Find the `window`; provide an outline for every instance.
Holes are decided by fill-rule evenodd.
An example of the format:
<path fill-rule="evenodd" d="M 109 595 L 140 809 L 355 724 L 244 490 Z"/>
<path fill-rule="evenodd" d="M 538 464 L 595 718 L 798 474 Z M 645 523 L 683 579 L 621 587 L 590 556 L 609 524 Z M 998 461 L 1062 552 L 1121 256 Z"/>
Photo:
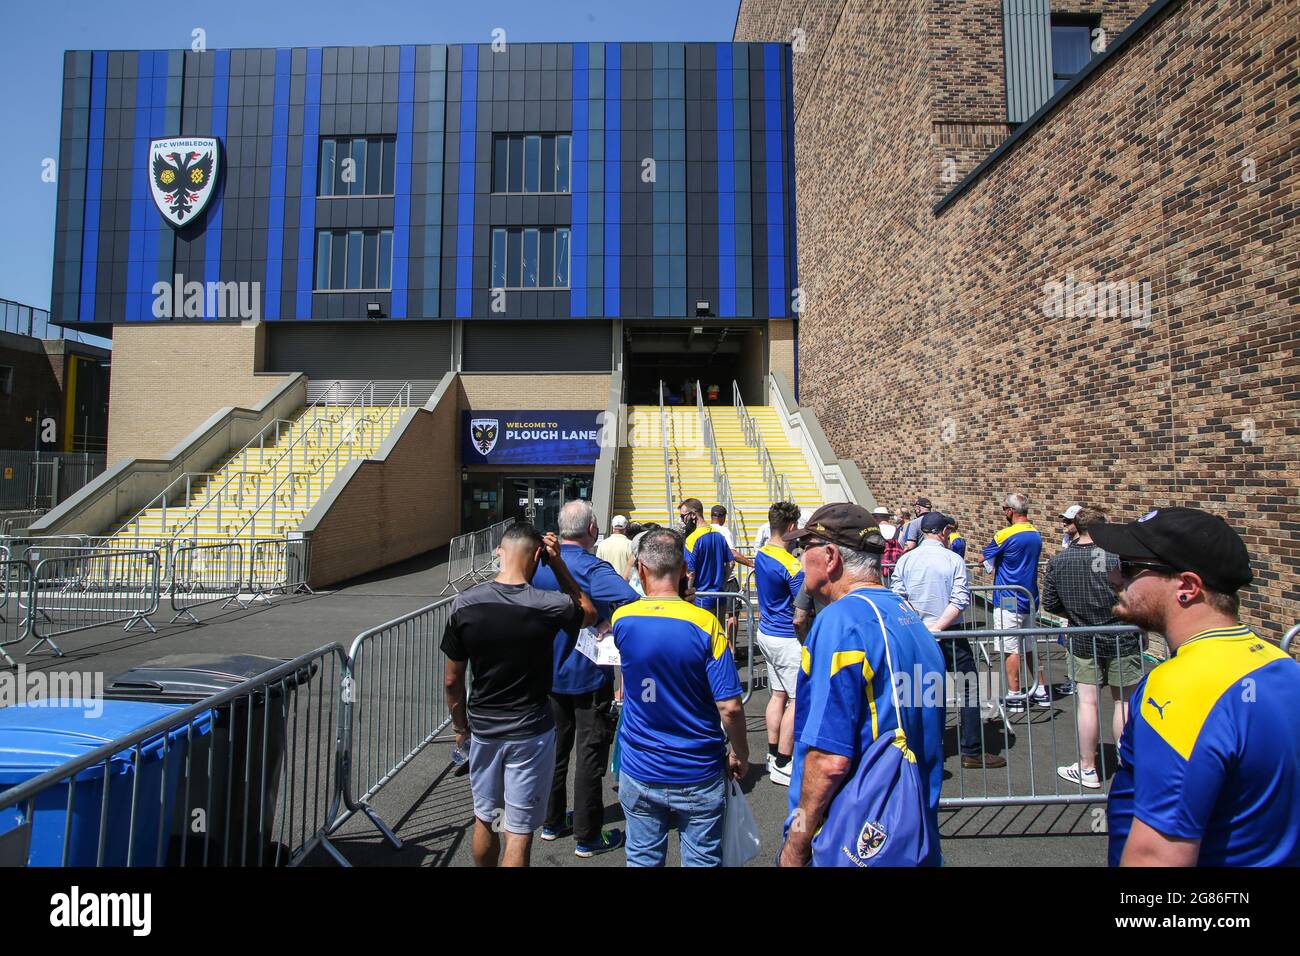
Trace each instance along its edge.
<path fill-rule="evenodd" d="M 315 291 L 343 291 L 348 290 L 389 291 L 391 284 L 392 233 L 388 230 L 323 230 L 318 232 L 317 245 Z"/>
<path fill-rule="evenodd" d="M 11 395 L 13 386 L 13 377 L 14 369 L 10 366 L 0 366 L 0 395 Z"/>
<path fill-rule="evenodd" d="M 372 137 L 328 138 L 321 140 L 320 174 L 318 190 L 318 197 L 376 196 L 393 195 L 395 167 L 395 142 L 392 138 Z"/>
<path fill-rule="evenodd" d="M 570 229 L 562 228 L 497 228 L 492 231 L 492 260 L 491 265 L 492 289 L 568 289 L 569 283 Z"/>
<path fill-rule="evenodd" d="M 570 193 L 571 139 L 570 134 L 513 134 L 506 136 L 498 136 L 494 143 L 493 191 L 499 193 Z"/>
<path fill-rule="evenodd" d="M 1054 94 L 1070 82 L 1087 64 L 1091 58 L 1092 31 L 1096 24 L 1095 18 L 1073 17 L 1062 15 L 1051 17 L 1051 50 Z"/>

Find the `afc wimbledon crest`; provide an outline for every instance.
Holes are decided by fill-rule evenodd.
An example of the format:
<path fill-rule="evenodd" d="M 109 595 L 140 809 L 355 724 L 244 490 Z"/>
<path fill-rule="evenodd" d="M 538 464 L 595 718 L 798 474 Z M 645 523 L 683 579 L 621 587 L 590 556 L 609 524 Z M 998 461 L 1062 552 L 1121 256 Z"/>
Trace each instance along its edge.
<path fill-rule="evenodd" d="M 215 137 L 184 137 L 178 138 L 150 140 L 150 179 L 153 198 L 159 210 L 171 225 L 178 228 L 189 225 L 203 210 L 211 199 L 219 170 L 220 143 Z"/>
<path fill-rule="evenodd" d="M 862 828 L 859 835 L 856 848 L 858 857 L 863 860 L 871 859 L 882 849 L 888 835 L 879 824 L 867 820 Z"/>
<path fill-rule="evenodd" d="M 499 432 L 499 422 L 495 419 L 472 419 L 470 423 L 471 435 L 474 447 L 485 457 L 491 452 L 497 443 Z"/>

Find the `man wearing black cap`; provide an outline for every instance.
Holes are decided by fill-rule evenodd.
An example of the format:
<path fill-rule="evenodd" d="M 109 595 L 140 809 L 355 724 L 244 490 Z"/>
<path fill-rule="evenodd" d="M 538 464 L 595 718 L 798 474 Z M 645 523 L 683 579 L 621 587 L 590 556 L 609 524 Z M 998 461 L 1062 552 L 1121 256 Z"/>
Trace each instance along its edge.
<path fill-rule="evenodd" d="M 1164 635 L 1172 656 L 1137 685 L 1120 745 L 1121 766 L 1114 777 L 1108 806 L 1110 865 L 1300 866 L 1300 723 L 1294 719 L 1294 702 L 1300 698 L 1300 664 L 1238 622 L 1238 590 L 1252 581 L 1249 555 L 1240 537 L 1220 518 L 1195 508 L 1157 508 L 1128 525 L 1100 524 L 1091 529 L 1093 541 L 1121 559 L 1110 580 L 1118 593 L 1117 618 Z"/>
<path fill-rule="evenodd" d="M 812 840 L 845 781 L 852 777 L 860 760 L 878 739 L 903 731 L 907 751 L 914 755 L 926 793 L 925 819 L 908 821 L 928 834 L 934 863 L 938 863 L 938 806 L 943 770 L 944 660 L 932 636 L 911 606 L 881 584 L 880 563 L 885 543 L 872 516 L 857 504 L 839 503 L 819 507 L 803 528 L 786 532 L 783 539 L 801 548 L 806 590 L 829 605 L 818 614 L 805 643 L 796 687 L 795 740 L 790 783 L 790 809 L 780 861 L 782 866 L 801 866 L 813 859 Z"/>
<path fill-rule="evenodd" d="M 921 524 L 923 516 L 931 511 L 933 505 L 927 496 L 918 496 L 913 503 L 915 510 L 916 517 L 908 521 L 901 534 L 902 542 L 905 551 L 909 551 L 919 546 L 921 539 Z"/>

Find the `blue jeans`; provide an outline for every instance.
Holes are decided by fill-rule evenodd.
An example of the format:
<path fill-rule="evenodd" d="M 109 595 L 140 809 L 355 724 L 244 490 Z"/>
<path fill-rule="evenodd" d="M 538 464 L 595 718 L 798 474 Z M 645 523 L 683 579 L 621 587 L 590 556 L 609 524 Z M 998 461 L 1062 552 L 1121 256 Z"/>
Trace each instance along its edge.
<path fill-rule="evenodd" d="M 675 827 L 679 831 L 682 866 L 720 867 L 722 863 L 722 840 L 724 831 L 725 779 L 722 774 L 708 782 L 677 786 L 644 784 L 622 772 L 619 776 L 619 799 L 625 815 L 627 828 L 626 859 L 629 867 L 659 867 L 665 865 L 669 831 Z"/>

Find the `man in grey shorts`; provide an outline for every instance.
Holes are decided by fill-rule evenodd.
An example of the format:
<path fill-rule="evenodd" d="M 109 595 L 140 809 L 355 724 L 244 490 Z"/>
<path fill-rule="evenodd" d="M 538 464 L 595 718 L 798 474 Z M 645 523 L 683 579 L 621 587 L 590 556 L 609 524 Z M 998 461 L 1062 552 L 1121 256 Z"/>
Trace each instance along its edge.
<path fill-rule="evenodd" d="M 506 832 L 501 866 L 528 866 L 533 833 L 543 824 L 555 763 L 555 725 L 550 703 L 553 645 L 557 630 L 575 632 L 596 623 L 597 611 L 589 596 L 582 592 L 564 562 L 555 534 L 542 535 L 531 524 L 517 523 L 506 531 L 499 548 L 500 570 L 495 579 L 456 595 L 440 646 L 446 658 L 444 681 L 458 748 L 469 744 L 470 778 L 475 817 L 472 851 L 477 866 L 497 866 L 501 848 L 500 831 Z M 529 582 L 542 561 L 550 566 L 561 589 L 557 592 L 537 589 Z M 471 675 L 468 709 L 466 705 L 466 664 Z"/>

